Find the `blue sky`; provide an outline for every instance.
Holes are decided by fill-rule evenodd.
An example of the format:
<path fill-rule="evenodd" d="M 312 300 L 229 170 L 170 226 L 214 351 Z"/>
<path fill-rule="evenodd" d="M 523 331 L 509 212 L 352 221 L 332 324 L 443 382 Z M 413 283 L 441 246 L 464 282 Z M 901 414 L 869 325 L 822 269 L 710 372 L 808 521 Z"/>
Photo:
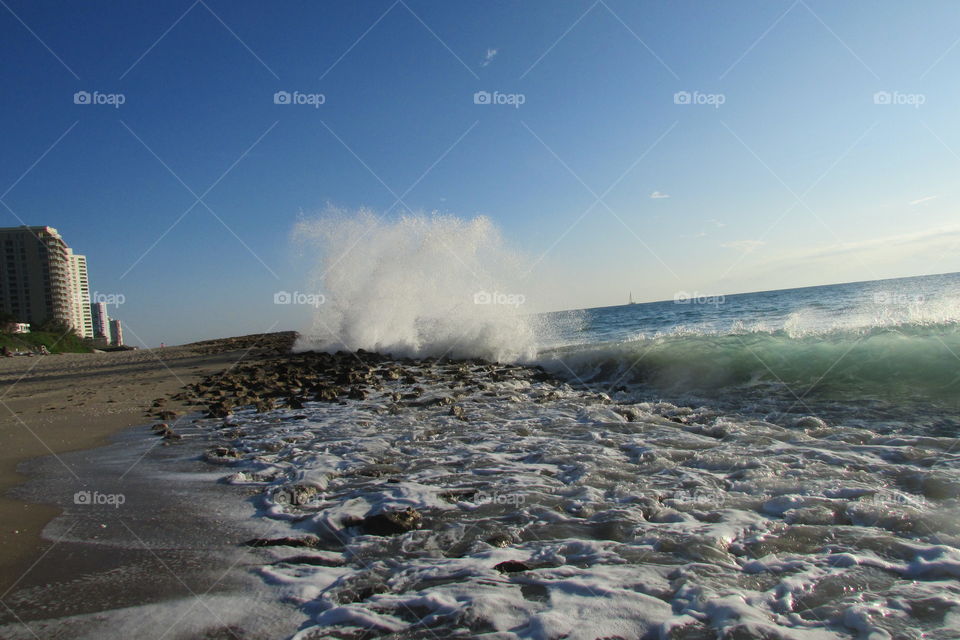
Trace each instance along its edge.
<path fill-rule="evenodd" d="M 272 329 L 299 328 L 307 311 L 273 304 L 274 291 L 303 289 L 315 260 L 292 249 L 291 231 L 298 218 L 333 207 L 368 207 L 394 217 L 410 209 L 492 217 L 511 244 L 539 261 L 530 285 L 539 307 L 556 309 L 619 304 L 631 289 L 636 300 L 669 299 L 678 290 L 726 293 L 960 270 L 960 229 L 955 211 L 960 159 L 956 70 L 960 62 L 960 5 L 952 2 L 513 2 L 192 2 L 136 3 L 3 0 L 0 15 L 3 152 L 0 156 L 0 225 L 50 224 L 90 260 L 92 290 L 126 296 L 114 315 L 126 321 L 128 341 L 152 345 Z M 274 104 L 276 91 L 323 94 L 324 104 Z M 477 91 L 522 95 L 523 104 L 474 104 Z M 122 94 L 123 104 L 74 104 L 74 94 Z"/>

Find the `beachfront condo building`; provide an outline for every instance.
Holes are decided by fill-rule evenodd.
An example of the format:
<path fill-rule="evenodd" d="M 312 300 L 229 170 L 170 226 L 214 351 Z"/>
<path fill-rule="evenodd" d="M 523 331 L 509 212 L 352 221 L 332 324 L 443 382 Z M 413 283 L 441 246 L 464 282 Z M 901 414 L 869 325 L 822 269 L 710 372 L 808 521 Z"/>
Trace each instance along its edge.
<path fill-rule="evenodd" d="M 89 285 L 86 257 L 72 252 L 56 229 L 48 226 L 22 226 L 16 227 L 0 228 L 0 312 L 12 315 L 17 322 L 30 324 L 33 330 L 49 322 L 71 327 L 80 337 L 92 337 L 93 327 L 89 309 Z"/>
<path fill-rule="evenodd" d="M 92 338 L 94 334 L 90 302 L 89 282 L 87 268 L 87 261 L 85 256 L 74 253 L 72 249 L 67 248 L 68 255 L 73 303 L 71 306 L 73 317 L 71 324 L 81 338 Z"/>
<path fill-rule="evenodd" d="M 34 329 L 48 321 L 74 326 L 75 315 L 73 307 L 70 260 L 67 246 L 55 228 L 46 226 L 0 228 L 0 311 L 14 316 L 18 322 L 29 323 Z"/>
<path fill-rule="evenodd" d="M 110 320 L 108 315 L 106 303 L 92 303 L 90 306 L 93 333 L 92 338 L 97 341 L 107 344 L 110 344 Z"/>
<path fill-rule="evenodd" d="M 118 319 L 111 319 L 110 322 L 111 344 L 115 346 L 123 346 L 124 342 L 121 321 Z"/>

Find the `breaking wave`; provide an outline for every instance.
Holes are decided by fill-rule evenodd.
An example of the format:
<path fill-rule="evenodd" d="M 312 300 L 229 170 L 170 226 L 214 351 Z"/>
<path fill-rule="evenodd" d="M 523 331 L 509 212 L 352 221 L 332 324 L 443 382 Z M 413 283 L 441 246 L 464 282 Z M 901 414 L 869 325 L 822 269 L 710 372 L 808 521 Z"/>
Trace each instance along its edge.
<path fill-rule="evenodd" d="M 326 298 L 296 346 L 297 350 L 366 350 L 408 357 L 478 357 L 499 362 L 531 359 L 535 355 L 534 322 L 525 311 L 526 297 L 515 282 L 521 270 L 521 257 L 507 248 L 494 224 L 485 216 L 467 220 L 441 214 L 416 214 L 389 220 L 365 209 L 355 212 L 332 210 L 318 218 L 301 221 L 294 230 L 295 240 L 318 258 L 319 265 L 313 277 Z"/>
<path fill-rule="evenodd" d="M 720 390 L 735 387 L 764 386 L 770 383 L 789 386 L 801 391 L 811 389 L 820 394 L 837 395 L 853 393 L 900 396 L 913 395 L 942 398 L 955 397 L 960 389 L 960 325 L 956 322 L 907 324 L 795 334 L 786 330 L 733 332 L 712 334 L 681 332 L 624 341 L 556 348 L 544 353 L 540 363 L 560 373 L 571 371 L 585 382 L 603 382 L 613 385 L 647 384 L 666 390 Z"/>

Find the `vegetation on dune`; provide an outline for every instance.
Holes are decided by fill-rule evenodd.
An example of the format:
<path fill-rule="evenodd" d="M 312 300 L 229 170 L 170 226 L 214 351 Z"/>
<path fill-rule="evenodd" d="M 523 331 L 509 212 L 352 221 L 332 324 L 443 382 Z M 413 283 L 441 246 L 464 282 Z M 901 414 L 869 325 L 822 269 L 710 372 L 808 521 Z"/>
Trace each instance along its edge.
<path fill-rule="evenodd" d="M 22 334 L 0 333 L 0 348 L 7 347 L 12 351 L 37 351 L 43 344 L 52 353 L 88 353 L 92 351 L 90 346 L 72 332 L 62 332 L 38 331 Z"/>

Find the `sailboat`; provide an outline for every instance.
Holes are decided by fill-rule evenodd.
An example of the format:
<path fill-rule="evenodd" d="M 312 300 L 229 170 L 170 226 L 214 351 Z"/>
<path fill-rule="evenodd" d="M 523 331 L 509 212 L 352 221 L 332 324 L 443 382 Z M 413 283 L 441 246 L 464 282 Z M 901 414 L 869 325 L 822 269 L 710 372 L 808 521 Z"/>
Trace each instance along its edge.
<path fill-rule="evenodd" d="M 632 296 L 632 292 L 630 292 L 629 297 L 628 305 L 632 305 L 637 304 L 633 301 Z"/>

